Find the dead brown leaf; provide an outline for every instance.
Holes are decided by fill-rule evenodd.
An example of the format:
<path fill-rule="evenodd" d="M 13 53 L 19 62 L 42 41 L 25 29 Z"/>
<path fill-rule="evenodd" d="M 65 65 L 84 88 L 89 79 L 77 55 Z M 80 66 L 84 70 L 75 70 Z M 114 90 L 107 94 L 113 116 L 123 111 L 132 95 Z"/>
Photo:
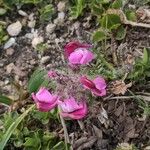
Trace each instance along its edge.
<path fill-rule="evenodd" d="M 125 84 L 125 82 L 121 80 L 115 80 L 117 81 L 113 81 L 110 86 L 110 89 L 111 93 L 116 94 L 114 95 L 119 95 L 120 94 L 124 95 L 128 88 L 132 86 L 132 85 L 131 81 L 129 84 Z"/>

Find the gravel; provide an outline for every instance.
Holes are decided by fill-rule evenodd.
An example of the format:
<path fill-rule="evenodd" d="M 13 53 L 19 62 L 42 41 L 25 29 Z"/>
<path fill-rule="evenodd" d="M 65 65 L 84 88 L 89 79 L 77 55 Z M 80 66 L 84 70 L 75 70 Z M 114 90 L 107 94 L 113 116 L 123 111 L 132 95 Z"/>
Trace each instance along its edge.
<path fill-rule="evenodd" d="M 4 45 L 4 49 L 7 49 L 14 45 L 16 41 L 16 39 L 12 37 L 12 38 L 9 39 Z"/>
<path fill-rule="evenodd" d="M 20 33 L 22 28 L 22 23 L 21 25 L 20 21 L 18 21 L 16 22 L 11 24 L 7 27 L 7 31 L 10 36 L 16 36 Z"/>

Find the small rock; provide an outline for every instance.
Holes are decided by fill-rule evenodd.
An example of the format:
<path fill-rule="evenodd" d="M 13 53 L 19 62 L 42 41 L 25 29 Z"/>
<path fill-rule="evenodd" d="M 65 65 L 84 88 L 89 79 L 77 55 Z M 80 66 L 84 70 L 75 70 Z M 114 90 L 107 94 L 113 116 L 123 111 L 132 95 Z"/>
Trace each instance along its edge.
<path fill-rule="evenodd" d="M 0 62 L 0 67 L 3 67 L 4 65 L 5 64 Z"/>
<path fill-rule="evenodd" d="M 29 39 L 33 39 L 34 38 L 34 34 L 32 33 L 29 33 L 25 34 L 25 37 Z"/>
<path fill-rule="evenodd" d="M 6 50 L 6 54 L 10 56 L 13 55 L 14 51 L 14 49 L 13 48 L 9 48 Z"/>
<path fill-rule="evenodd" d="M 76 30 L 79 29 L 80 25 L 80 21 L 79 23 L 78 21 L 74 23 L 73 26 Z"/>
<path fill-rule="evenodd" d="M 4 82 L 5 86 L 6 85 L 9 83 L 9 79 L 6 79 Z"/>
<path fill-rule="evenodd" d="M 56 25 L 57 24 L 48 24 L 46 27 L 46 32 L 49 33 L 53 33 L 54 29 L 55 31 Z"/>
<path fill-rule="evenodd" d="M 36 63 L 36 62 L 33 58 L 31 61 L 30 59 L 30 64 L 33 65 L 37 64 Z"/>
<path fill-rule="evenodd" d="M 65 13 L 64 12 L 60 12 L 59 14 L 58 12 L 58 16 L 54 21 L 54 23 L 57 25 L 61 25 L 64 21 L 65 17 Z"/>
<path fill-rule="evenodd" d="M 26 26 L 27 24 L 27 18 L 25 16 L 21 21 L 22 26 Z"/>
<path fill-rule="evenodd" d="M 41 58 L 41 64 L 44 64 L 50 60 L 50 56 L 45 56 Z"/>
<path fill-rule="evenodd" d="M 28 27 L 30 28 L 34 28 L 36 24 L 36 20 L 33 20 L 28 22 Z"/>
<path fill-rule="evenodd" d="M 60 12 L 66 11 L 65 10 L 66 2 L 60 1 L 57 6 L 57 10 Z"/>
<path fill-rule="evenodd" d="M 58 12 L 58 19 L 63 20 L 64 22 L 65 14 L 64 12 L 60 12 L 59 14 Z"/>
<path fill-rule="evenodd" d="M 32 21 L 34 20 L 34 13 L 31 13 L 28 17 L 29 20 Z"/>
<path fill-rule="evenodd" d="M 35 48 L 36 48 L 36 46 L 44 41 L 43 37 L 39 36 L 40 37 L 34 37 L 32 41 L 32 47 Z"/>
<path fill-rule="evenodd" d="M 7 31 L 10 36 L 16 36 L 20 33 L 22 28 L 22 23 L 21 25 L 20 21 L 18 21 L 16 22 L 11 24 L 7 27 Z"/>
<path fill-rule="evenodd" d="M 11 38 L 5 43 L 4 48 L 5 49 L 7 49 L 14 45 L 16 40 L 14 39 L 16 38 Z"/>
<path fill-rule="evenodd" d="M 10 63 L 10 64 L 6 66 L 6 71 L 9 75 L 10 74 L 15 66 L 14 63 Z"/>
<path fill-rule="evenodd" d="M 18 12 L 20 15 L 25 17 L 29 15 L 25 12 L 26 11 L 20 10 L 18 11 Z"/>
<path fill-rule="evenodd" d="M 0 87 L 4 86 L 4 82 L 2 81 L 0 81 Z"/>

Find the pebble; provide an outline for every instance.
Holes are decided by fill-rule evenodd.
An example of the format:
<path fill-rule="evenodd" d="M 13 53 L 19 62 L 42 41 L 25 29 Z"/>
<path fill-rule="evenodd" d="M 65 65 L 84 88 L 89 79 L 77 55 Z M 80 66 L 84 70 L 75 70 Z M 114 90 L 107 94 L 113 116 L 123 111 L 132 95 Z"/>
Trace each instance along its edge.
<path fill-rule="evenodd" d="M 36 46 L 44 41 L 43 37 L 39 36 L 38 37 L 34 37 L 32 41 L 32 47 L 35 48 L 36 48 Z"/>
<path fill-rule="evenodd" d="M 19 10 L 18 13 L 22 16 L 27 17 L 28 15 L 25 11 L 21 10 Z"/>
<path fill-rule="evenodd" d="M 27 33 L 26 32 L 25 37 L 29 39 L 33 39 L 34 38 L 34 34 L 32 33 Z"/>
<path fill-rule="evenodd" d="M 78 21 L 74 23 L 73 26 L 76 30 L 79 29 L 80 25 L 80 21 L 79 23 Z"/>
<path fill-rule="evenodd" d="M 9 79 L 6 79 L 4 82 L 5 86 L 6 85 L 9 83 Z"/>
<path fill-rule="evenodd" d="M 46 27 L 46 32 L 49 33 L 53 33 L 56 27 L 56 24 L 48 24 Z"/>
<path fill-rule="evenodd" d="M 58 12 L 58 19 L 63 20 L 64 22 L 65 14 L 64 12 L 60 12 L 59 14 Z"/>
<path fill-rule="evenodd" d="M 4 49 L 7 49 L 14 45 L 16 41 L 15 38 L 13 38 L 13 37 L 9 39 L 4 45 Z"/>
<path fill-rule="evenodd" d="M 4 65 L 4 63 L 0 63 L 0 67 L 3 67 Z"/>
<path fill-rule="evenodd" d="M 33 65 L 37 64 L 36 63 L 36 62 L 33 58 L 31 61 L 30 59 L 30 64 Z"/>
<path fill-rule="evenodd" d="M 28 17 L 28 18 L 30 21 L 34 20 L 34 13 L 31 13 Z"/>
<path fill-rule="evenodd" d="M 64 24 L 65 14 L 64 12 L 60 12 L 59 11 L 58 16 L 54 21 L 55 24 L 58 25 L 62 25 L 63 22 Z"/>
<path fill-rule="evenodd" d="M 6 72 L 10 74 L 12 71 L 15 65 L 13 64 L 15 63 L 11 63 L 7 65 L 6 68 Z"/>
<path fill-rule="evenodd" d="M 16 22 L 11 24 L 7 27 L 7 31 L 10 36 L 16 36 L 20 33 L 22 28 L 22 23 L 21 25 L 20 21 L 18 21 Z"/>
<path fill-rule="evenodd" d="M 14 49 L 13 48 L 10 48 L 6 49 L 6 54 L 10 56 L 13 55 L 14 51 Z"/>
<path fill-rule="evenodd" d="M 66 2 L 62 1 L 60 1 L 57 6 L 57 10 L 60 12 L 66 11 L 65 10 Z"/>
<path fill-rule="evenodd" d="M 50 60 L 50 56 L 45 56 L 41 58 L 41 64 L 44 64 Z"/>
<path fill-rule="evenodd" d="M 34 28 L 36 24 L 36 20 L 32 20 L 28 22 L 28 27 L 30 28 Z"/>

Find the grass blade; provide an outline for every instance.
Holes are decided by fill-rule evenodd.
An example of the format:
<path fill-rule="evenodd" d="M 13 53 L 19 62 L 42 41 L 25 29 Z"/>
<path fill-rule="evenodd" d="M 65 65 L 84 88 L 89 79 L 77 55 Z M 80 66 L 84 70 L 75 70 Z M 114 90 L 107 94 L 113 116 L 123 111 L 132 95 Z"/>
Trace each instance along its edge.
<path fill-rule="evenodd" d="M 34 105 L 30 106 L 32 107 L 28 107 L 30 108 L 28 109 L 15 120 L 10 126 L 4 135 L 3 134 L 2 141 L 0 143 L 0 150 L 3 150 L 9 139 L 14 131 L 22 120 L 27 116 L 29 112 L 33 109 Z"/>

